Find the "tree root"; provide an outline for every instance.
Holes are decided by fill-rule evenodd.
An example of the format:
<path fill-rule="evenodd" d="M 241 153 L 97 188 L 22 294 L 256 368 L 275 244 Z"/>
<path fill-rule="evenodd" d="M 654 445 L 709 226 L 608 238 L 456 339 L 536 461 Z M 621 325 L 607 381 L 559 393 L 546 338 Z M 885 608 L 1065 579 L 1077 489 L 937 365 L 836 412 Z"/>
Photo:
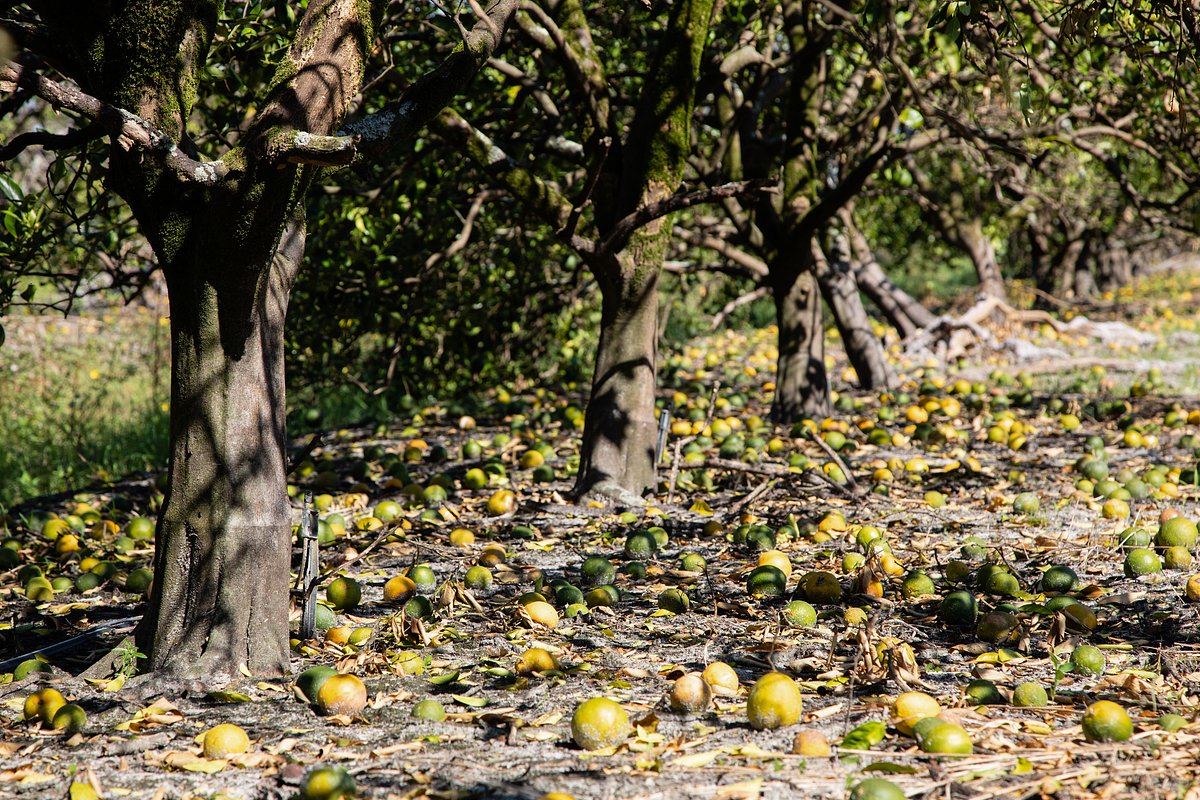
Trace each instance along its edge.
<path fill-rule="evenodd" d="M 626 489 L 615 482 L 606 480 L 593 485 L 574 499 L 581 504 L 597 502 L 609 507 L 633 509 L 646 507 L 647 503 L 642 497 Z"/>

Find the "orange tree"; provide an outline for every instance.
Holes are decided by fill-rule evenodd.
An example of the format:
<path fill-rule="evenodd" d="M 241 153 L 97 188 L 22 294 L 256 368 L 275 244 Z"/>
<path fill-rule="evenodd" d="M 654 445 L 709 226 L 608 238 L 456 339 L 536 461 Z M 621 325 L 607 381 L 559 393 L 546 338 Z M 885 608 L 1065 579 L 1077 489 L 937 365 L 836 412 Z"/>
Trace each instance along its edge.
<path fill-rule="evenodd" d="M 172 367 L 170 452 L 166 497 L 159 517 L 153 591 L 137 637 L 152 670 L 220 681 L 244 671 L 270 675 L 288 670 L 288 596 L 291 524 L 285 476 L 284 322 L 291 290 L 304 258 L 307 227 L 305 197 L 328 169 L 375 157 L 411 137 L 459 91 L 493 52 L 518 0 L 500 0 L 480 9 L 471 29 L 442 17 L 458 44 L 439 64 L 408 81 L 363 83 L 373 62 L 388 61 L 404 35 L 383 0 L 313 0 L 298 17 L 288 4 L 254 2 L 228 9 L 216 0 L 148 0 L 84 5 L 47 0 L 6 5 L 5 31 L 16 44 L 14 59 L 0 66 L 1 112 L 15 115 L 34 98 L 68 125 L 63 134 L 28 129 L 3 144 L 3 158 L 19 160 L 31 147 L 55 152 L 56 164 L 86 159 L 100 198 L 118 197 L 164 273 L 171 304 Z M 13 237 L 36 244 L 37 215 L 15 218 Z M 32 252 L 9 250 L 5 264 L 7 273 L 20 270 Z M 11 203 L 23 202 L 11 173 L 3 184 Z M 79 192 L 60 196 L 59 210 L 70 209 Z M 374 114 L 360 110 L 362 90 Z M 7 281 L 8 299 L 20 281 Z"/>
<path fill-rule="evenodd" d="M 685 207 L 755 189 L 743 183 L 687 192 L 682 183 L 693 144 L 692 117 L 705 89 L 698 81 L 715 20 L 713 0 L 685 0 L 666 9 L 587 5 L 576 0 L 562 0 L 550 10 L 528 2 L 516 16 L 516 34 L 535 48 L 532 55 L 500 71 L 532 87 L 562 86 L 570 104 L 560 115 L 545 94 L 531 93 L 529 101 L 541 104 L 541 123 L 517 137 L 474 104 L 458 106 L 441 114 L 434 128 L 448 141 L 464 148 L 494 186 L 507 192 L 577 254 L 595 278 L 603 298 L 599 342 L 586 415 L 576 493 L 628 505 L 641 504 L 641 495 L 655 487 L 655 407 L 659 279 L 672 232 L 667 217 Z M 537 152 L 544 142 L 553 144 L 551 152 Z"/>

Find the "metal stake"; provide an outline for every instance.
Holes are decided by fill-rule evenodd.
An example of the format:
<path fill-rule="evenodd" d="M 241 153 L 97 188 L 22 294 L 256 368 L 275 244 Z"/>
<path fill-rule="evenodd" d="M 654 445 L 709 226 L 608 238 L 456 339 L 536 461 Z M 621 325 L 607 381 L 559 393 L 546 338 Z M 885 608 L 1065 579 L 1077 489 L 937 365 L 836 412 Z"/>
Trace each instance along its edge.
<path fill-rule="evenodd" d="M 319 547 L 317 514 L 313 504 L 312 491 L 305 491 L 300 529 L 301 543 L 303 548 L 301 574 L 302 614 L 300 628 L 300 640 L 315 639 L 316 580 L 319 573 Z"/>
<path fill-rule="evenodd" d="M 671 421 L 671 414 L 668 409 L 663 408 L 660 413 L 656 451 L 656 463 L 661 463 L 663 454 L 665 450 Z"/>

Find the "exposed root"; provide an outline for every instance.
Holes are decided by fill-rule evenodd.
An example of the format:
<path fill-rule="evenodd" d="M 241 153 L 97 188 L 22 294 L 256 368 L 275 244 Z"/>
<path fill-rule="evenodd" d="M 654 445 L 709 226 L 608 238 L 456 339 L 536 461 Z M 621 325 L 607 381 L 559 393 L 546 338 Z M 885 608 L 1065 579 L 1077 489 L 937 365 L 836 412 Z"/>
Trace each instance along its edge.
<path fill-rule="evenodd" d="M 646 501 L 640 496 L 626 489 L 615 482 L 606 480 L 589 487 L 585 492 L 577 496 L 576 500 L 581 503 L 598 502 L 613 508 L 642 508 L 646 506 Z"/>

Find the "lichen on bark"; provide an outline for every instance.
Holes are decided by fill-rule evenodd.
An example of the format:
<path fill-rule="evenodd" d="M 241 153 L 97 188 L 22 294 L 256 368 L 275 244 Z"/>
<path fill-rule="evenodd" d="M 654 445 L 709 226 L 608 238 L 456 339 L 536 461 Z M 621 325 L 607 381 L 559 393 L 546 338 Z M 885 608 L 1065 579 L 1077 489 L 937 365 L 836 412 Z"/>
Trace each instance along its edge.
<path fill-rule="evenodd" d="M 621 253 L 602 254 L 590 264 L 602 290 L 601 336 L 585 423 L 580 469 L 575 488 L 576 496 L 628 503 L 655 488 L 655 387 L 657 363 L 657 284 L 672 229 L 668 219 L 660 218 L 634 232 Z M 684 0 L 673 5 L 658 49 L 653 59 L 625 140 L 614 204 L 597 212 L 602 231 L 622 217 L 668 196 L 679 188 L 690 149 L 694 91 L 707 32 L 712 21 L 714 0 Z"/>

